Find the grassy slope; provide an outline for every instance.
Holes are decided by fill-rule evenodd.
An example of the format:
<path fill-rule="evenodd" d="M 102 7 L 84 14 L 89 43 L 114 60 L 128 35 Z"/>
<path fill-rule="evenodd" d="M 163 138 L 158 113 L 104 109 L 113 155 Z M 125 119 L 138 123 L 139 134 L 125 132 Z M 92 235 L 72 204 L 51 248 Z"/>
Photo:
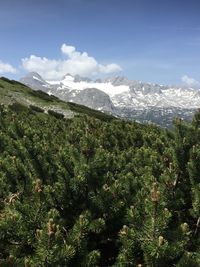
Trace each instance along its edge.
<path fill-rule="evenodd" d="M 40 91 L 35 91 L 26 86 L 19 82 L 2 77 L 0 80 L 0 99 L 1 104 L 8 105 L 12 104 L 16 102 L 27 106 L 34 105 L 44 109 L 46 111 L 50 109 L 62 113 L 69 118 L 75 115 L 85 114 L 94 117 L 98 118 L 102 120 L 109 121 L 113 119 L 114 117 L 103 113 L 98 111 L 93 110 L 87 107 L 72 103 L 65 102 L 54 96 L 50 96 L 44 92 Z"/>

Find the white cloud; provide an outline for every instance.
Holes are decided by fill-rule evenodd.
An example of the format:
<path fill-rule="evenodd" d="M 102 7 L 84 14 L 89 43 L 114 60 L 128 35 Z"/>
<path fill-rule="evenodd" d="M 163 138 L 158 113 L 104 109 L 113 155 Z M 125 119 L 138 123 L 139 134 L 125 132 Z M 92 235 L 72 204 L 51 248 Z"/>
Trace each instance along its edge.
<path fill-rule="evenodd" d="M 61 50 L 64 54 L 69 55 L 75 52 L 76 50 L 74 46 L 71 46 L 64 44 L 61 46 Z"/>
<path fill-rule="evenodd" d="M 184 75 L 184 77 L 183 75 L 181 79 L 183 83 L 184 82 L 186 85 L 190 86 L 199 85 L 200 83 L 196 80 L 195 79 L 190 77 L 186 75 Z"/>
<path fill-rule="evenodd" d="M 13 66 L 0 60 L 0 73 L 16 73 L 17 71 Z"/>
<path fill-rule="evenodd" d="M 106 65 L 99 65 L 99 71 L 102 73 L 108 74 L 111 73 L 118 71 L 121 71 L 122 70 L 120 66 L 114 63 Z"/>
<path fill-rule="evenodd" d="M 84 76 L 88 76 L 102 74 L 107 74 L 117 72 L 122 70 L 118 64 L 113 63 L 105 65 L 98 63 L 94 57 L 89 56 L 87 52 L 82 53 L 76 50 L 75 46 L 70 46 L 62 43 L 61 52 L 68 58 L 59 60 L 49 59 L 44 57 L 40 57 L 33 55 L 27 58 L 22 59 L 22 65 L 25 70 L 38 72 L 41 76 L 48 80 L 57 79 L 62 78 L 65 74 L 69 73 L 73 75 L 78 74 Z"/>

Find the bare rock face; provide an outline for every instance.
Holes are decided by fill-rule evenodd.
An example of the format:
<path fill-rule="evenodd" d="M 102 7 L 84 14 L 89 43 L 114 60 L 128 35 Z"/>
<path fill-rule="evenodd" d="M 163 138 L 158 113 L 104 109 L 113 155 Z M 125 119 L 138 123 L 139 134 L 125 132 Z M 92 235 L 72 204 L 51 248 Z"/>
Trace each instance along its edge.
<path fill-rule="evenodd" d="M 114 106 L 109 96 L 105 93 L 95 88 L 88 88 L 79 92 L 74 99 L 74 102 L 80 104 L 90 107 L 90 108 L 105 111 L 110 112 L 114 111 Z"/>

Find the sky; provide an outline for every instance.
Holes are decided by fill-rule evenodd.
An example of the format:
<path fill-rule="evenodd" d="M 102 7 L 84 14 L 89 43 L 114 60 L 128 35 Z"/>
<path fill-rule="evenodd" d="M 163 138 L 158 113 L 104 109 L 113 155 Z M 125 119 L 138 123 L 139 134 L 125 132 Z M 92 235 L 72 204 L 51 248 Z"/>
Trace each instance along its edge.
<path fill-rule="evenodd" d="M 5 76 L 14 79 L 18 79 L 30 71 L 36 71 L 46 79 L 53 80 L 62 78 L 66 73 L 77 74 L 94 78 L 98 77 L 122 75 L 134 80 L 141 80 L 145 82 L 164 84 L 200 85 L 200 0 L 194 0 L 64 0 L 0 0 L 0 76 Z"/>

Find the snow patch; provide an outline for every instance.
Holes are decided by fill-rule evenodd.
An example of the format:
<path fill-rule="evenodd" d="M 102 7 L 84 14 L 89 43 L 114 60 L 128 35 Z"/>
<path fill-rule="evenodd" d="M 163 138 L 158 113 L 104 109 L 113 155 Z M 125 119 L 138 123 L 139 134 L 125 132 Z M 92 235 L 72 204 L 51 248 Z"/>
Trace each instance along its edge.
<path fill-rule="evenodd" d="M 100 90 L 112 97 L 112 96 L 126 92 L 129 92 L 130 90 L 129 86 L 125 85 L 115 86 L 110 82 L 105 83 L 95 82 L 85 82 L 87 81 L 74 82 L 74 80 L 70 79 L 74 77 L 67 78 L 67 80 L 66 78 L 60 82 L 64 85 L 63 87 L 62 85 L 62 89 L 64 89 L 64 86 L 66 86 L 68 90 L 69 89 L 83 90 L 89 88 L 95 88 Z"/>
<path fill-rule="evenodd" d="M 44 82 L 42 80 L 35 76 L 33 76 L 33 79 L 37 80 L 41 82 Z"/>

